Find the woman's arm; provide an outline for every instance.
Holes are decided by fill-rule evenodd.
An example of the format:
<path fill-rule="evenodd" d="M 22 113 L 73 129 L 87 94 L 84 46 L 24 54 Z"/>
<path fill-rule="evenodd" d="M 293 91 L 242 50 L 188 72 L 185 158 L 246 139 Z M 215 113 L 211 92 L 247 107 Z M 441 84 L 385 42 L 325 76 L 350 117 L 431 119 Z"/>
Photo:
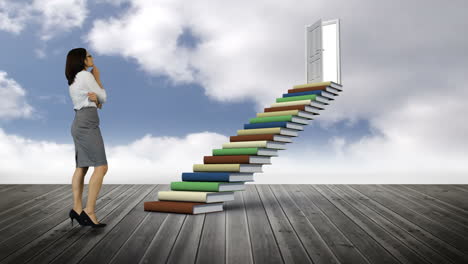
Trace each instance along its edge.
<path fill-rule="evenodd" d="M 107 96 L 106 91 L 103 87 L 102 89 L 101 86 L 97 81 L 92 73 L 88 72 L 87 71 L 86 77 L 86 81 L 91 92 L 95 93 L 97 96 L 100 104 L 101 103 L 102 104 L 106 102 Z"/>

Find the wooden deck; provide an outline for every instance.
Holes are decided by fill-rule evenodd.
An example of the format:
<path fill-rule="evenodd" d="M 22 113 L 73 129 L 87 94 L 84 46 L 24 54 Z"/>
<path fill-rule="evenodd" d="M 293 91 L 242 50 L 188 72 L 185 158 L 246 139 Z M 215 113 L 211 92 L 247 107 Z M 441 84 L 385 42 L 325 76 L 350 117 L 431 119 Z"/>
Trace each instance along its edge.
<path fill-rule="evenodd" d="M 158 191 L 170 189 L 168 185 L 104 185 L 101 190 L 96 213 L 101 222 L 108 223 L 104 229 L 81 227 L 76 223 L 72 228 L 68 214 L 72 206 L 71 185 L 0 185 L 0 263 L 163 263 L 381 263 L 468 263 L 468 185 L 261 185 L 247 184 L 247 191 L 235 192 L 236 200 L 225 203 L 223 212 L 200 215 L 171 214 L 143 211 L 143 201 L 155 200 Z"/>

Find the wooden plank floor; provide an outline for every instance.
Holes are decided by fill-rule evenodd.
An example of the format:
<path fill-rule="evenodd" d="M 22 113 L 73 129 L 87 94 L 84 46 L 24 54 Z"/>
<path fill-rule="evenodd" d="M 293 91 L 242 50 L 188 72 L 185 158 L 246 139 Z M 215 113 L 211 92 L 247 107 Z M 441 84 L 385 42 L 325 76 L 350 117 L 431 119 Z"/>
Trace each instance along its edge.
<path fill-rule="evenodd" d="M 236 200 L 224 203 L 224 212 L 195 215 L 173 214 L 143 211 L 143 202 L 156 199 L 158 190 L 169 190 L 169 185 L 103 185 L 97 204 L 96 214 L 107 226 L 101 229 L 71 225 L 68 213 L 72 206 L 71 185 L 0 185 L 0 263 L 213 263 L 438 263 L 468 263 L 468 185 L 264 185 L 248 184 L 245 191 L 235 192 Z"/>

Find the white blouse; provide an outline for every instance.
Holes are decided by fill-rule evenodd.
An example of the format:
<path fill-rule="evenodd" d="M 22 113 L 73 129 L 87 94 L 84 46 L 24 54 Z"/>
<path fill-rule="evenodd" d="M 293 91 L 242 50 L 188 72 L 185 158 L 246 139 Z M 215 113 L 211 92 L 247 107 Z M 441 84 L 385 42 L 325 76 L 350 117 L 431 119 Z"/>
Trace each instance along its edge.
<path fill-rule="evenodd" d="M 85 70 L 83 70 L 77 73 L 74 81 L 69 87 L 70 96 L 74 105 L 74 109 L 78 110 L 84 107 L 97 107 L 96 103 L 90 100 L 89 99 L 87 93 L 92 92 L 96 93 L 99 102 L 102 104 L 106 102 L 107 96 L 105 89 L 102 89 L 97 82 L 93 74 Z"/>

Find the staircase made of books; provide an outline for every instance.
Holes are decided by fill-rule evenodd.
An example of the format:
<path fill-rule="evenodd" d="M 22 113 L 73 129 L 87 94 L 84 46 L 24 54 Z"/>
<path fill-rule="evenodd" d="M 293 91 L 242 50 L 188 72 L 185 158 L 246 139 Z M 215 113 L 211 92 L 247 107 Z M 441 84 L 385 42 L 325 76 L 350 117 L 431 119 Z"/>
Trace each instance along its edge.
<path fill-rule="evenodd" d="M 182 172 L 182 181 L 170 183 L 171 191 L 158 191 L 158 201 L 150 201 L 144 202 L 144 211 L 151 211 L 196 214 L 223 211 L 223 201 L 234 200 L 234 191 L 240 191 L 245 190 L 245 182 L 253 182 L 253 173 L 262 171 L 262 165 L 270 163 L 271 156 L 278 156 L 277 151 L 286 149 L 286 144 L 292 142 L 292 138 L 297 136 L 299 131 L 322 110 L 326 108 L 342 90 L 342 86 L 333 82 L 322 82 L 296 85 L 269 107 L 264 109 L 264 113 L 257 113 L 257 117 L 251 118 L 249 124 L 245 124 L 243 129 L 237 131 L 237 136 L 231 136 L 229 143 L 223 144 L 222 149 L 214 149 L 211 156 L 204 156 L 204 164 L 193 164 L 193 172 Z"/>

